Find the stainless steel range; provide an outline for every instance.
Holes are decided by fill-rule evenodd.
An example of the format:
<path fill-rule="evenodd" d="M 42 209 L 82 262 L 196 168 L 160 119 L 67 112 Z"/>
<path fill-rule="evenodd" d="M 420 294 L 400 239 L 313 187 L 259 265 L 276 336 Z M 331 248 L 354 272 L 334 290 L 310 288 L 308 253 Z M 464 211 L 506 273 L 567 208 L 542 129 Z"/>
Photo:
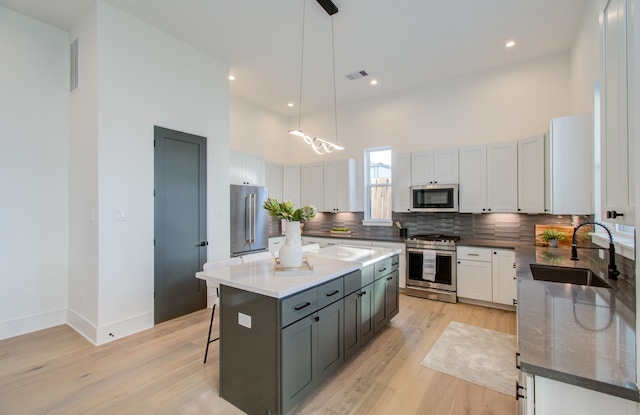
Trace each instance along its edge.
<path fill-rule="evenodd" d="M 456 243 L 460 241 L 462 237 L 437 234 L 417 234 L 405 239 L 407 262 L 405 281 L 405 294 L 429 299 L 457 303 L 456 258 Z"/>

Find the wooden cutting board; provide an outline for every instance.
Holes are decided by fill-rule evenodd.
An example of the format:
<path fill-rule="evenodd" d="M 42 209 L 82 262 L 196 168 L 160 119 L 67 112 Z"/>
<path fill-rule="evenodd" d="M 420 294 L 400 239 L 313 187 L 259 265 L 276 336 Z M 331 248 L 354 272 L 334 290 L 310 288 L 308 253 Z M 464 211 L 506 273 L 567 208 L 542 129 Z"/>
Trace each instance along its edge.
<path fill-rule="evenodd" d="M 573 227 L 569 226 L 551 225 L 535 225 L 535 234 L 536 238 L 535 243 L 536 246 L 549 246 L 548 242 L 543 241 L 539 236 L 539 234 L 546 230 L 550 229 L 554 229 L 561 232 L 565 235 L 564 239 L 559 241 L 559 247 L 567 246 L 570 247 L 572 243 Z"/>

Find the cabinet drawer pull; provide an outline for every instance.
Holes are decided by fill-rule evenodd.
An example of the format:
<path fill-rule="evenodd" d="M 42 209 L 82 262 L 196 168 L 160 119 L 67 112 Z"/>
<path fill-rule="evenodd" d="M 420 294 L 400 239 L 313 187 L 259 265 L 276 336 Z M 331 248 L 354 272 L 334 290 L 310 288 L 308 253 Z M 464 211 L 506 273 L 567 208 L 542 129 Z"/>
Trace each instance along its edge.
<path fill-rule="evenodd" d="M 399 262 L 396 262 L 391 264 L 393 265 L 391 266 L 395 266 L 399 265 Z"/>
<path fill-rule="evenodd" d="M 331 292 L 325 294 L 326 297 L 329 297 L 339 293 L 341 291 L 337 290 L 335 290 Z"/>
<path fill-rule="evenodd" d="M 380 272 L 384 272 L 386 269 L 386 267 L 378 270 Z"/>
<path fill-rule="evenodd" d="M 306 303 L 301 303 L 295 306 L 294 305 L 294 310 L 299 311 L 311 305 L 311 303 L 309 302 L 304 302 Z"/>
<path fill-rule="evenodd" d="M 516 356 L 516 360 L 515 358 L 516 363 L 516 367 L 517 369 L 521 369 L 520 357 L 520 353 L 518 352 L 516 352 L 515 354 Z"/>
<path fill-rule="evenodd" d="M 473 253 L 467 253 L 467 256 L 480 256 L 479 254 Z"/>

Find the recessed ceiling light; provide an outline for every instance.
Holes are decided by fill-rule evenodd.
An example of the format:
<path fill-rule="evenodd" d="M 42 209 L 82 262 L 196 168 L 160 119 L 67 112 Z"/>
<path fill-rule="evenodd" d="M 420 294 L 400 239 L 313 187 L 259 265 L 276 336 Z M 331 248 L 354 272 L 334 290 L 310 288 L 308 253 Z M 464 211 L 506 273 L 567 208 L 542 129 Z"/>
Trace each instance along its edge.
<path fill-rule="evenodd" d="M 289 106 L 287 107 L 293 107 L 294 105 L 294 104 L 290 102 L 291 103 L 286 104 Z"/>
<path fill-rule="evenodd" d="M 515 46 L 515 41 L 511 40 L 507 42 L 506 41 L 505 47 L 508 48 L 513 48 L 511 47 Z"/>
<path fill-rule="evenodd" d="M 377 85 L 378 83 L 378 81 L 374 79 L 375 80 L 371 80 L 370 84 L 373 85 Z"/>
<path fill-rule="evenodd" d="M 235 80 L 235 76 L 234 75 L 230 75 L 229 74 L 228 79 L 232 81 Z"/>

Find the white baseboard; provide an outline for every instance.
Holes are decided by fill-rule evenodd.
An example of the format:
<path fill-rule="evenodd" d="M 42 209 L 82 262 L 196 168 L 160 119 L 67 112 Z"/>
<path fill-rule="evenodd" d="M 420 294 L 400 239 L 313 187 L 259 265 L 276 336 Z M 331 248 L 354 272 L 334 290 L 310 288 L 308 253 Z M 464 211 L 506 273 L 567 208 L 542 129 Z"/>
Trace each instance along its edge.
<path fill-rule="evenodd" d="M 15 319 L 0 322 L 0 340 L 9 338 L 64 324 L 66 323 L 66 309 L 60 309 L 36 314 Z"/>
<path fill-rule="evenodd" d="M 97 332 L 97 345 L 104 344 L 130 335 L 148 329 L 153 328 L 154 324 L 154 315 L 152 311 L 148 312 L 106 325 L 100 327 Z"/>
<path fill-rule="evenodd" d="M 96 326 L 74 311 L 68 308 L 67 313 L 66 323 L 77 332 L 94 345 L 97 345 L 96 339 L 97 337 L 97 330 Z"/>
<path fill-rule="evenodd" d="M 145 313 L 100 327 L 97 327 L 71 310 L 68 310 L 67 317 L 67 324 L 93 344 L 97 346 L 104 344 L 153 327 L 154 323 L 153 312 Z"/>

